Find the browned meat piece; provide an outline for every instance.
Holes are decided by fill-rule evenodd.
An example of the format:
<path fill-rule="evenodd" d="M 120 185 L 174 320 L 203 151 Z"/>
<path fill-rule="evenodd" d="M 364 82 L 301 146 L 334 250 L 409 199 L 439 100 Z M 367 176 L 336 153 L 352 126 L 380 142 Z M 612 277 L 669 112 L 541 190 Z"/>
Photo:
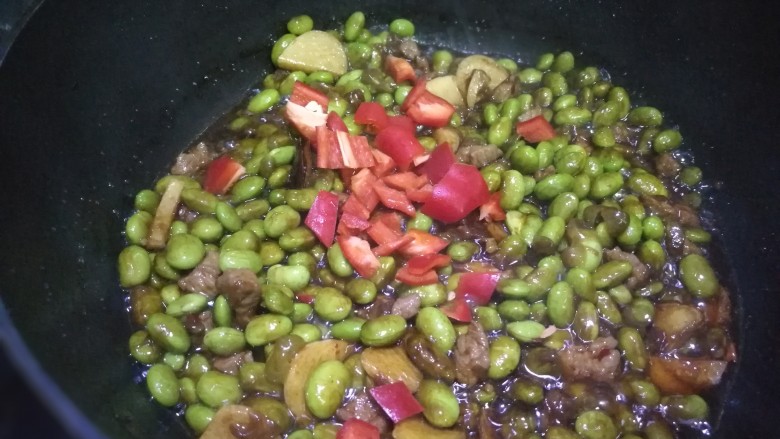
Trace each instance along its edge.
<path fill-rule="evenodd" d="M 620 364 L 620 352 L 616 350 L 617 342 L 613 337 L 601 337 L 588 344 L 570 346 L 559 351 L 558 358 L 564 375 L 569 379 L 591 379 L 604 382 L 613 380 Z"/>
<path fill-rule="evenodd" d="M 204 311 L 197 314 L 190 314 L 184 317 L 183 322 L 185 329 L 199 340 L 209 330 L 213 328 L 213 320 L 211 311 Z"/>
<path fill-rule="evenodd" d="M 189 223 L 193 221 L 198 218 L 199 214 L 195 211 L 190 209 L 186 206 L 184 204 L 180 204 L 176 213 L 176 219 L 184 222 Z"/>
<path fill-rule="evenodd" d="M 379 294 L 371 304 L 355 310 L 355 314 L 359 317 L 369 320 L 380 316 L 390 314 L 395 301 L 393 298 L 383 294 Z"/>
<path fill-rule="evenodd" d="M 460 162 L 470 164 L 478 167 L 482 167 L 500 158 L 503 154 L 500 148 L 491 144 L 485 144 L 475 143 L 469 139 L 465 139 L 461 144 L 456 154 L 457 157 Z"/>
<path fill-rule="evenodd" d="M 214 369 L 232 375 L 237 375 L 242 364 L 254 361 L 253 356 L 251 351 L 242 351 L 226 357 L 215 357 L 212 362 Z"/>
<path fill-rule="evenodd" d="M 666 198 L 659 196 L 652 196 L 642 195 L 641 200 L 649 209 L 669 222 L 678 224 L 685 227 L 700 227 L 700 220 L 695 210 L 689 206 L 681 203 L 674 203 Z"/>
<path fill-rule="evenodd" d="M 704 311 L 706 321 L 709 325 L 726 327 L 730 324 L 731 318 L 731 304 L 729 291 L 725 288 L 721 287 L 717 295 L 705 303 Z"/>
<path fill-rule="evenodd" d="M 651 381 L 665 393 L 670 394 L 692 394 L 716 385 L 720 382 L 727 365 L 726 361 L 699 359 L 668 359 L 652 356 L 649 361 L 649 374 Z"/>
<path fill-rule="evenodd" d="M 339 420 L 344 421 L 355 418 L 374 425 L 379 431 L 381 435 L 389 431 L 389 424 L 381 410 L 374 402 L 370 396 L 364 391 L 360 391 L 343 406 L 336 411 L 336 416 Z"/>
<path fill-rule="evenodd" d="M 392 55 L 405 58 L 409 60 L 413 60 L 423 55 L 415 41 L 411 38 L 400 38 L 392 34 L 389 34 L 386 43 L 385 48 L 386 52 Z"/>
<path fill-rule="evenodd" d="M 260 288 L 255 273 L 247 269 L 238 269 L 234 270 L 228 270 L 218 277 L 216 283 L 217 292 L 225 296 L 235 313 L 235 320 L 238 325 L 243 328 L 255 314 L 256 309 L 261 297 Z"/>
<path fill-rule="evenodd" d="M 178 282 L 179 288 L 186 292 L 203 294 L 211 298 L 215 297 L 217 291 L 216 286 L 216 282 L 220 272 L 218 261 L 219 256 L 217 251 L 209 251 L 200 263 L 186 276 L 181 278 Z"/>
<path fill-rule="evenodd" d="M 480 324 L 476 322 L 472 322 L 469 326 L 467 332 L 461 335 L 457 339 L 456 346 L 454 352 L 454 357 L 456 368 L 456 377 L 457 381 L 470 386 L 474 385 L 485 377 L 490 364 L 489 353 L 489 344 L 488 339 L 483 329 Z"/>
<path fill-rule="evenodd" d="M 681 167 L 680 163 L 669 153 L 665 153 L 656 157 L 655 162 L 655 167 L 658 174 L 662 177 L 668 178 L 672 178 L 679 174 Z"/>
<path fill-rule="evenodd" d="M 631 290 L 644 285 L 648 281 L 650 274 L 650 270 L 637 256 L 632 253 L 623 251 L 618 247 L 604 251 L 605 256 L 608 261 L 626 261 L 630 263 L 633 268 L 631 276 L 625 282 L 626 286 Z"/>
<path fill-rule="evenodd" d="M 690 254 L 701 254 L 701 249 L 695 244 L 685 237 L 683 229 L 679 225 L 673 224 L 666 228 L 666 238 L 665 236 L 666 249 L 669 254 L 676 257 L 681 257 Z"/>
<path fill-rule="evenodd" d="M 418 293 L 412 293 L 400 297 L 392 304 L 391 314 L 399 315 L 406 319 L 409 319 L 415 316 L 420 309 L 421 299 Z"/>
<path fill-rule="evenodd" d="M 190 150 L 179 155 L 176 159 L 175 163 L 171 169 L 171 174 L 192 176 L 207 164 L 214 158 L 215 154 L 211 151 L 209 149 L 205 143 L 201 142 Z"/>

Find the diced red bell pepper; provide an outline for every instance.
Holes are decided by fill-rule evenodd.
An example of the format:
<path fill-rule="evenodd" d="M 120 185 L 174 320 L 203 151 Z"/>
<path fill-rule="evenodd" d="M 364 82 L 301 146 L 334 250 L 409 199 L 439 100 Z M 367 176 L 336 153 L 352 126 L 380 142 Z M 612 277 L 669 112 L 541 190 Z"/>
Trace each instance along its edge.
<path fill-rule="evenodd" d="M 370 278 L 376 273 L 380 265 L 380 262 L 371 250 L 370 244 L 366 240 L 353 236 L 339 236 L 338 241 L 339 245 L 344 256 L 353 268 L 364 278 Z"/>
<path fill-rule="evenodd" d="M 424 231 L 414 229 L 406 231 L 406 234 L 413 237 L 414 239 L 411 243 L 401 249 L 400 251 L 403 256 L 410 258 L 422 255 L 438 253 L 448 245 L 448 241 Z"/>
<path fill-rule="evenodd" d="M 396 166 L 392 158 L 377 149 L 372 149 L 371 152 L 374 157 L 376 163 L 371 169 L 375 176 L 380 177 L 380 178 L 391 173 Z"/>
<path fill-rule="evenodd" d="M 288 102 L 285 106 L 285 110 L 284 115 L 287 121 L 294 126 L 299 133 L 308 140 L 313 143 L 317 143 L 317 127 L 326 126 L 327 117 L 326 113 L 313 111 L 293 102 Z"/>
<path fill-rule="evenodd" d="M 501 274 L 497 272 L 469 272 L 461 274 L 456 290 L 456 297 L 473 301 L 477 305 L 485 305 L 490 302 L 492 296 L 495 290 Z"/>
<path fill-rule="evenodd" d="M 419 275 L 436 268 L 446 267 L 451 261 L 450 256 L 443 254 L 437 253 L 435 254 L 431 254 L 416 256 L 410 259 L 407 263 L 407 268 L 411 274 Z"/>
<path fill-rule="evenodd" d="M 336 112 L 332 111 L 328 114 L 326 121 L 326 126 L 333 131 L 348 132 L 348 128 L 340 116 Z"/>
<path fill-rule="evenodd" d="M 384 66 L 386 72 L 392 77 L 396 83 L 400 83 L 404 81 L 416 81 L 416 75 L 413 66 L 406 59 L 390 55 L 386 55 Z"/>
<path fill-rule="evenodd" d="M 369 132 L 375 133 L 382 129 L 387 125 L 389 117 L 384 108 L 379 103 L 373 102 L 363 102 L 358 107 L 354 115 L 354 119 L 356 123 L 367 126 Z"/>
<path fill-rule="evenodd" d="M 385 243 L 379 245 L 373 248 L 374 254 L 378 256 L 386 256 L 390 255 L 394 253 L 399 249 L 411 243 L 415 239 L 411 236 L 407 235 L 404 235 L 399 238 L 393 241 L 389 241 Z"/>
<path fill-rule="evenodd" d="M 531 143 L 536 143 L 554 138 L 557 134 L 554 128 L 542 115 L 540 115 L 522 122 L 518 122 L 516 126 L 516 131 L 519 136 Z"/>
<path fill-rule="evenodd" d="M 360 168 L 372 167 L 376 165 L 376 161 L 372 152 L 373 148 L 369 145 L 368 140 L 365 136 L 360 136 L 350 135 L 349 137 L 352 154 L 356 161 L 357 167 Z"/>
<path fill-rule="evenodd" d="M 379 429 L 374 425 L 356 418 L 352 418 L 347 420 L 346 420 L 336 435 L 336 439 L 380 439 L 380 434 Z"/>
<path fill-rule="evenodd" d="M 312 101 L 320 105 L 323 113 L 327 110 L 329 102 L 327 95 L 297 80 L 293 85 L 293 86 L 289 101 L 304 107 Z"/>
<path fill-rule="evenodd" d="M 439 307 L 442 312 L 450 318 L 459 322 L 466 323 L 470 323 L 472 320 L 472 312 L 470 307 L 466 301 L 461 298 L 456 297 L 454 300 L 447 302 Z"/>
<path fill-rule="evenodd" d="M 342 213 L 349 213 L 363 219 L 368 220 L 371 214 L 370 210 L 366 208 L 366 206 L 362 204 L 354 193 L 348 197 L 346 202 L 342 207 Z"/>
<path fill-rule="evenodd" d="M 406 191 L 407 196 L 411 201 L 421 203 L 425 203 L 431 195 L 433 191 L 433 187 L 431 184 L 427 184 L 418 189 Z"/>
<path fill-rule="evenodd" d="M 388 211 L 380 212 L 374 215 L 372 221 L 381 221 L 393 230 L 399 233 L 402 233 L 402 217 L 396 212 Z"/>
<path fill-rule="evenodd" d="M 338 228 L 338 234 L 350 236 L 355 235 L 369 228 L 371 224 L 366 220 L 350 213 L 343 213 L 340 218 Z"/>
<path fill-rule="evenodd" d="M 434 187 L 431 195 L 422 207 L 421 211 L 431 217 L 446 223 L 456 222 L 464 218 L 472 211 L 489 200 L 490 193 L 486 184 L 478 169 L 474 166 L 457 163 L 452 165 L 445 175 Z"/>
<path fill-rule="evenodd" d="M 404 236 L 400 231 L 395 230 L 382 221 L 372 220 L 370 226 L 367 230 L 367 233 L 371 239 L 379 245 L 385 245 L 397 241 Z"/>
<path fill-rule="evenodd" d="M 416 123 L 431 127 L 442 127 L 448 124 L 455 111 L 455 107 L 447 101 L 425 89 L 425 81 L 418 81 L 414 88 L 409 93 L 403 103 L 402 107 L 408 116 L 412 118 Z M 418 87 L 422 87 L 421 91 Z"/>
<path fill-rule="evenodd" d="M 224 155 L 210 162 L 206 170 L 203 185 L 205 191 L 215 194 L 225 194 L 237 180 L 246 173 L 245 168 L 238 162 L 227 156 Z"/>
<path fill-rule="evenodd" d="M 423 408 L 410 391 L 402 381 L 397 381 L 392 383 L 373 387 L 369 391 L 374 399 L 393 422 L 396 423 L 422 412 Z"/>
<path fill-rule="evenodd" d="M 457 160 L 449 144 L 448 143 L 444 143 L 437 146 L 430 155 L 429 159 L 418 167 L 418 172 L 424 175 L 426 175 L 430 182 L 434 184 L 438 183 L 446 174 L 449 169 Z"/>
<path fill-rule="evenodd" d="M 394 126 L 395 127 L 401 128 L 413 134 L 416 132 L 417 127 L 415 122 L 411 118 L 404 115 L 397 115 L 389 117 L 386 123 L 386 127 Z"/>
<path fill-rule="evenodd" d="M 391 157 L 393 160 L 402 171 L 408 170 L 412 163 L 415 157 L 422 155 L 426 152 L 413 133 L 403 128 L 395 126 L 388 126 L 377 134 L 375 141 L 376 147 L 384 153 Z"/>
<path fill-rule="evenodd" d="M 384 177 L 382 179 L 387 185 L 395 189 L 403 191 L 412 190 L 416 190 L 428 183 L 427 177 L 418 175 L 413 172 L 408 171 L 399 173 L 391 174 Z"/>
<path fill-rule="evenodd" d="M 333 242 L 335 234 L 339 200 L 337 195 L 331 192 L 325 191 L 319 191 L 313 202 L 304 222 L 326 247 L 330 247 Z"/>
<path fill-rule="evenodd" d="M 344 168 L 341 152 L 335 132 L 323 125 L 316 128 L 317 162 L 317 167 L 325 169 L 337 169 Z"/>
<path fill-rule="evenodd" d="M 379 202 L 379 197 L 373 189 L 373 185 L 377 180 L 376 176 L 368 169 L 364 168 L 350 178 L 350 184 L 352 192 L 369 211 L 373 211 Z"/>
<path fill-rule="evenodd" d="M 415 83 L 415 84 L 409 92 L 404 100 L 401 105 L 401 109 L 403 112 L 407 112 L 414 102 L 421 98 L 427 91 L 426 86 L 426 79 L 421 79 Z"/>
<path fill-rule="evenodd" d="M 438 282 L 438 276 L 436 272 L 432 270 L 429 270 L 420 274 L 414 274 L 410 272 L 408 265 L 399 269 L 396 274 L 396 279 L 405 284 L 412 286 L 419 286 L 433 284 Z"/>
<path fill-rule="evenodd" d="M 316 129 L 317 139 L 317 166 L 320 168 L 335 169 L 348 168 L 355 169 L 374 166 L 376 163 L 367 140 L 364 136 L 354 136 L 345 131 L 335 131 L 327 126 L 321 126 Z"/>
<path fill-rule="evenodd" d="M 385 206 L 391 209 L 397 210 L 410 216 L 412 216 L 417 212 L 409 200 L 405 193 L 391 188 L 384 184 L 382 180 L 376 180 L 372 186 L 378 196 L 381 203 Z"/>
<path fill-rule="evenodd" d="M 506 213 L 500 205 L 500 200 L 501 194 L 498 192 L 491 194 L 491 195 L 488 201 L 480 206 L 480 212 L 479 219 L 483 220 L 487 219 L 491 221 L 502 221 L 506 219 Z"/>

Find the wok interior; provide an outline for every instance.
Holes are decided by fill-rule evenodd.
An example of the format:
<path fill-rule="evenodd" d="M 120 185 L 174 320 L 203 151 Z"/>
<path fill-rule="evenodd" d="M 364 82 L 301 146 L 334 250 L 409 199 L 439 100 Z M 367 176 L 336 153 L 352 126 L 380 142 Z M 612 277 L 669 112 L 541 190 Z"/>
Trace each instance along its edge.
<path fill-rule="evenodd" d="M 120 232 L 132 206 L 132 195 L 162 174 L 178 152 L 237 101 L 270 69 L 269 50 L 290 16 L 307 12 L 321 29 L 332 27 L 355 10 L 366 11 L 369 24 L 383 24 L 401 15 L 414 21 L 421 42 L 469 51 L 509 55 L 528 62 L 544 51 L 570 50 L 589 62 L 602 66 L 643 100 L 665 110 L 669 119 L 678 123 L 706 178 L 723 183 L 714 211 L 729 255 L 721 258 L 721 269 L 728 273 L 727 258 L 737 271 L 727 284 L 739 284 L 746 316 L 778 299 L 754 297 L 766 279 L 760 264 L 748 264 L 749 244 L 768 226 L 750 219 L 779 212 L 741 176 L 749 172 L 775 183 L 779 178 L 733 149 L 758 135 L 729 123 L 736 108 L 746 117 L 760 113 L 744 104 L 757 96 L 752 89 L 740 89 L 735 79 L 748 72 L 734 60 L 747 47 L 711 43 L 740 14 L 727 9 L 700 11 L 693 6 L 609 1 L 581 6 L 563 1 L 535 2 L 364 1 L 333 3 L 292 0 L 270 4 L 239 0 L 215 4 L 181 1 L 45 3 L 23 30 L 0 71 L 0 138 L 2 161 L 11 165 L 3 176 L 5 199 L 3 225 L 8 242 L 0 260 L 3 269 L 2 298 L 20 335 L 44 370 L 86 416 L 109 437 L 187 437 L 187 431 L 171 412 L 150 402 L 145 386 L 132 380 L 138 374 L 126 350 L 130 329 L 115 272 L 115 256 L 124 244 Z M 743 360 L 719 435 L 729 437 L 747 419 L 760 434 L 763 421 L 744 404 L 752 388 L 748 376 L 766 373 L 764 362 L 744 360 L 758 356 L 754 338 L 743 338 L 740 349 Z M 89 434 L 67 413 L 75 436 Z M 768 323 L 751 321 L 751 330 L 769 332 Z M 776 374 L 766 383 L 777 385 Z"/>

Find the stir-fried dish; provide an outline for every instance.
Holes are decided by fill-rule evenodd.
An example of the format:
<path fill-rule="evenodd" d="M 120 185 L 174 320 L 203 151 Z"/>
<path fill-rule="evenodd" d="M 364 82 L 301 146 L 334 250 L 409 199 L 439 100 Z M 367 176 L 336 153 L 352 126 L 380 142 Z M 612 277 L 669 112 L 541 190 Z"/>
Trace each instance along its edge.
<path fill-rule="evenodd" d="M 397 18 L 385 32 L 366 29 L 364 13 L 356 12 L 337 31 L 314 30 L 310 16 L 293 17 L 270 53 L 276 69 L 250 97 L 177 158 L 169 174 L 135 196 L 135 210 L 126 223 L 127 246 L 118 257 L 119 279 L 128 294 L 130 316 L 136 328 L 128 343 L 132 357 L 143 365 L 143 377 L 153 400 L 178 412 L 196 435 L 209 439 L 256 438 L 429 438 L 667 438 L 711 432 L 713 396 L 736 352 L 730 333 L 730 298 L 710 264 L 711 228 L 699 213 L 702 172 L 680 148 L 683 138 L 655 107 L 631 105 L 631 95 L 599 68 L 577 64 L 571 52 L 541 54 L 536 63 L 418 46 L 411 21 Z"/>

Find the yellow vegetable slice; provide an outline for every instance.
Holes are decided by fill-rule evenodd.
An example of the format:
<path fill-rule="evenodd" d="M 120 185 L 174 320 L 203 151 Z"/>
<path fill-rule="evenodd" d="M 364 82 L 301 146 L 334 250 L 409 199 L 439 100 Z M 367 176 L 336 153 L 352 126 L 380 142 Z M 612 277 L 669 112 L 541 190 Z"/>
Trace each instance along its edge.
<path fill-rule="evenodd" d="M 341 42 L 335 37 L 327 32 L 312 30 L 297 37 L 280 55 L 277 62 L 278 67 L 290 70 L 299 70 L 308 73 L 316 71 L 327 71 L 337 75 L 343 75 L 347 70 L 347 59 L 345 50 Z"/>
<path fill-rule="evenodd" d="M 401 347 L 385 348 L 366 348 L 361 355 L 361 363 L 367 375 L 376 381 L 384 383 L 389 383 L 397 381 L 403 381 L 406 386 L 412 393 L 416 392 L 422 380 L 423 375 L 411 361 Z"/>
<path fill-rule="evenodd" d="M 313 417 L 306 407 L 305 398 L 305 384 L 312 371 L 323 362 L 333 360 L 343 361 L 347 356 L 350 345 L 344 341 L 331 339 L 309 343 L 297 353 L 290 365 L 290 369 L 284 384 L 284 401 L 296 419 L 309 420 Z"/>
<path fill-rule="evenodd" d="M 444 99 L 454 106 L 463 106 L 464 103 L 462 94 L 458 88 L 454 75 L 447 75 L 431 79 L 426 84 L 426 89 L 432 93 Z"/>
<path fill-rule="evenodd" d="M 509 72 L 498 64 L 492 58 L 482 55 L 472 55 L 463 59 L 459 64 L 455 74 L 455 79 L 459 89 L 463 92 L 465 92 L 472 72 L 475 70 L 481 70 L 485 72 L 490 79 L 488 86 L 491 91 L 502 82 L 508 78 Z"/>

